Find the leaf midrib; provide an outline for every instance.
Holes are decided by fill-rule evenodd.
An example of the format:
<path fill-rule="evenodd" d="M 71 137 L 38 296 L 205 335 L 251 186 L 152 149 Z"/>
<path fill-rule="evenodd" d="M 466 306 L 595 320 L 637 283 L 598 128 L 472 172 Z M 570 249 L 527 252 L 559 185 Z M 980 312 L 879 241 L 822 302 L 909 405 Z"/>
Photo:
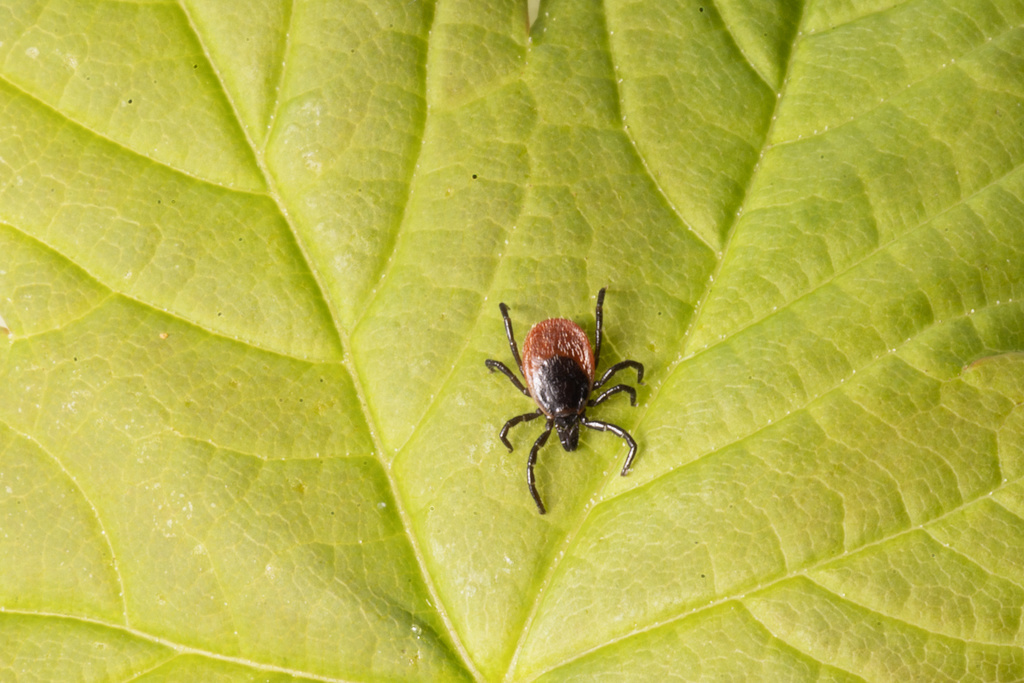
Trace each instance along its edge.
<path fill-rule="evenodd" d="M 302 240 L 278 191 L 273 175 L 267 167 L 263 155 L 245 129 L 239 112 L 224 83 L 219 70 L 212 59 L 199 32 L 184 6 L 182 10 L 220 88 L 221 92 L 266 184 L 268 196 L 278 209 L 304 261 L 304 265 L 318 288 L 319 294 L 327 308 L 342 351 L 342 364 L 348 375 L 360 404 L 360 413 L 377 455 L 378 462 L 386 477 L 391 495 L 425 588 L 442 622 L 447 627 L 447 634 L 439 634 L 442 642 L 448 637 L 449 643 L 469 674 L 477 681 L 483 681 L 450 618 L 441 595 L 437 589 L 428 570 L 423 552 L 413 531 L 413 526 L 390 465 L 383 457 L 386 452 L 375 421 L 369 407 L 365 390 L 351 353 L 350 336 L 344 330 L 332 297 L 327 296 L 328 289 L 315 268 Z M 268 118 L 272 127 L 266 139 L 272 139 L 280 101 L 275 99 L 274 110 Z M 406 185 L 407 190 L 402 212 L 403 217 L 408 203 L 408 194 L 412 187 L 411 180 Z M 284 80 L 286 69 L 284 56 L 281 60 L 280 80 Z M 392 243 L 393 249 L 397 244 L 398 229 Z M 415 164 L 410 164 L 411 173 L 415 174 Z M 425 131 L 427 114 L 425 112 L 423 127 Z M 424 79 L 429 72 L 429 68 L 424 68 Z M 287 52 L 288 41 L 283 49 Z M 291 20 L 292 12 L 287 16 Z"/>

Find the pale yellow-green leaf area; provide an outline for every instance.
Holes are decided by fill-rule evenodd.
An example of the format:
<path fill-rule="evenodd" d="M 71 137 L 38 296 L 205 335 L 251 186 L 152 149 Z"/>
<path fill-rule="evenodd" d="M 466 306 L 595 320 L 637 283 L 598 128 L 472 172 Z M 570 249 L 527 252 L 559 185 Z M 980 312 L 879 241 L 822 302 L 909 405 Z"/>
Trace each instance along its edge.
<path fill-rule="evenodd" d="M 718 2 L 639 0 L 412 0 L 104 2 L 17 0 L 0 4 L 0 680 L 35 681 L 795 681 L 1012 681 L 1024 679 L 1024 6 L 1017 0 L 725 0 Z M 519 373 L 499 307 L 505 303 L 516 344 L 542 319 L 568 317 L 595 340 L 599 289 L 606 288 L 597 379 L 618 362 L 635 361 L 591 393 L 576 451 L 566 452 L 545 414 L 486 359 Z M 627 449 L 621 429 L 639 445 L 631 473 L 620 477 Z M 540 514 L 527 486 L 530 460 L 546 513 Z"/>

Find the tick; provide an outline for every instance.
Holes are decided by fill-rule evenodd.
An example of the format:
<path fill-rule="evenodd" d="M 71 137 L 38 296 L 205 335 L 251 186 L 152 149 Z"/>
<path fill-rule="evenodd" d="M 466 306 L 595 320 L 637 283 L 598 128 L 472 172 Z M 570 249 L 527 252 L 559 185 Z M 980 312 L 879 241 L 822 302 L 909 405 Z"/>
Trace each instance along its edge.
<path fill-rule="evenodd" d="M 574 322 L 561 318 L 551 318 L 536 324 L 529 331 L 523 344 L 523 354 L 520 358 L 506 304 L 499 305 L 513 358 L 526 382 L 526 387 L 503 362 L 487 359 L 485 363 L 489 370 L 502 372 L 520 392 L 534 400 L 538 407 L 535 411 L 513 417 L 506 422 L 498 436 L 511 453 L 513 448 L 507 437 L 509 430 L 516 425 L 544 416 L 546 421 L 544 430 L 534 443 L 527 461 L 527 481 L 530 492 L 541 515 L 546 511 L 535 485 L 534 468 L 539 450 L 544 446 L 554 427 L 566 452 L 577 450 L 580 425 L 599 431 L 609 431 L 623 439 L 630 447 L 620 476 L 628 474 L 637 449 L 635 440 L 621 427 L 605 422 L 587 419 L 585 412 L 587 408 L 596 406 L 618 393 L 628 393 L 632 407 L 636 405 L 636 392 L 634 387 L 620 383 L 605 390 L 593 399 L 589 399 L 592 393 L 602 388 L 614 374 L 625 368 L 634 368 L 637 372 L 637 383 L 642 384 L 644 369 L 641 363 L 627 359 L 613 365 L 595 382 L 595 373 L 601 352 L 603 303 L 606 288 L 602 288 L 597 296 L 595 346 L 591 347 L 587 334 Z"/>

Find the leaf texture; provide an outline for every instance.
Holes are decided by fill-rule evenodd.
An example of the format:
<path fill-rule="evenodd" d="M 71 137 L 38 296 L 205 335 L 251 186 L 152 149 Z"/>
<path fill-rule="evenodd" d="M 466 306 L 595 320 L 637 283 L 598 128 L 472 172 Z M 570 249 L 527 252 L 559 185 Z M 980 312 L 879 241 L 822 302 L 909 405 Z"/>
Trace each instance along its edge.
<path fill-rule="evenodd" d="M 1024 679 L 1024 10 L 1018 1 L 688 2 L 550 0 L 530 26 L 525 5 L 497 0 L 123 3 L 19 0 L 0 7 L 0 371 L 0 674 L 13 680 L 560 680 L 996 681 Z M 525 485 L 526 456 L 541 423 L 515 427 L 509 455 L 495 432 L 533 404 L 483 365 L 488 357 L 512 364 L 497 303 L 508 303 L 518 339 L 544 317 L 570 317 L 593 335 L 595 293 L 606 285 L 602 367 L 631 357 L 647 368 L 636 409 L 617 396 L 588 414 L 623 426 L 641 445 L 631 475 L 619 477 L 626 447 L 612 434 L 587 431 L 573 454 L 549 441 L 536 470 L 549 515 L 538 515 Z"/>

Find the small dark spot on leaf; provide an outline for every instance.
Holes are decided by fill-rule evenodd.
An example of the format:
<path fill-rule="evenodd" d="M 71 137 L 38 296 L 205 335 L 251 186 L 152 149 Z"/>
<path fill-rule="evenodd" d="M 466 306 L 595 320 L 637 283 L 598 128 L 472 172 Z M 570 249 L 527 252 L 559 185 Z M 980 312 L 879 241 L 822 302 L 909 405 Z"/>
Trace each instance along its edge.
<path fill-rule="evenodd" d="M 477 179 L 477 174 L 472 174 L 472 178 L 475 179 Z"/>

